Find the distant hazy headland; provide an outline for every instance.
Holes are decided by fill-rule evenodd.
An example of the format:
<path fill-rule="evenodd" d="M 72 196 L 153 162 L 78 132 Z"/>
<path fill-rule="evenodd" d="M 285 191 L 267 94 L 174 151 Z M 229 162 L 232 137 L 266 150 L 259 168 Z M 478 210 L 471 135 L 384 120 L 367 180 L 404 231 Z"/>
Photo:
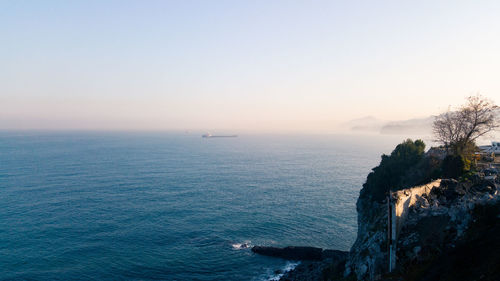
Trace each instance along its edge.
<path fill-rule="evenodd" d="M 427 134 L 431 131 L 432 123 L 434 119 L 434 116 L 404 120 L 393 121 L 387 120 L 382 120 L 372 116 L 368 116 L 362 118 L 350 120 L 342 124 L 342 128 L 346 129 L 353 132 L 368 132 L 384 134 Z"/>

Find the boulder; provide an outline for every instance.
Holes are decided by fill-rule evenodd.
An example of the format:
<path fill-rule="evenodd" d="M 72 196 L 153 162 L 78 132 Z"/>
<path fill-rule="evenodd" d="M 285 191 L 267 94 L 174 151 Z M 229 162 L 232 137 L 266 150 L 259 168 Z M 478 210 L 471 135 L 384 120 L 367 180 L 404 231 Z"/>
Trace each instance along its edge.
<path fill-rule="evenodd" d="M 311 247 L 302 247 L 290 246 L 283 248 L 273 247 L 259 246 L 255 246 L 252 248 L 252 252 L 263 255 L 268 256 L 277 257 L 290 260 L 314 260 L 318 261 L 323 259 L 323 251 L 321 248 Z"/>
<path fill-rule="evenodd" d="M 348 257 L 349 252 L 345 251 L 335 250 L 324 249 L 322 253 L 322 259 L 344 260 Z"/>

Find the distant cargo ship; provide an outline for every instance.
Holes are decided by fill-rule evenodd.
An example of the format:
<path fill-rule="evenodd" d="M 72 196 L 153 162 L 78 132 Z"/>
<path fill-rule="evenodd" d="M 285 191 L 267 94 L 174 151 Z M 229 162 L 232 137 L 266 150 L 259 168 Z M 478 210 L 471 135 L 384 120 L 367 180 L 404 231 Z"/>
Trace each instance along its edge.
<path fill-rule="evenodd" d="M 213 135 L 209 133 L 205 134 L 203 134 L 202 137 L 205 138 L 222 138 L 226 137 L 224 138 L 231 137 L 237 137 L 237 135 Z"/>

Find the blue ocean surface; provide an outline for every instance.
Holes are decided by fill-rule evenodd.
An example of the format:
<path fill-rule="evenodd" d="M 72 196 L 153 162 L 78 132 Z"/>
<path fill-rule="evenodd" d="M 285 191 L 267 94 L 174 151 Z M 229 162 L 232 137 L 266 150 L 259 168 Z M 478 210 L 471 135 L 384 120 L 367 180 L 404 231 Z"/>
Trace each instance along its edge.
<path fill-rule="evenodd" d="M 355 203 L 360 189 L 370 169 L 379 163 L 381 153 L 389 153 L 402 139 L 398 137 L 321 135 L 241 135 L 236 138 L 201 138 L 201 134 L 124 132 L 12 132 L 0 132 L 0 279 L 56 280 L 268 280 L 274 277 L 276 270 L 293 265 L 288 261 L 255 255 L 247 248 L 241 250 L 240 244 L 281 246 L 301 245 L 348 250 L 356 238 L 356 217 Z"/>

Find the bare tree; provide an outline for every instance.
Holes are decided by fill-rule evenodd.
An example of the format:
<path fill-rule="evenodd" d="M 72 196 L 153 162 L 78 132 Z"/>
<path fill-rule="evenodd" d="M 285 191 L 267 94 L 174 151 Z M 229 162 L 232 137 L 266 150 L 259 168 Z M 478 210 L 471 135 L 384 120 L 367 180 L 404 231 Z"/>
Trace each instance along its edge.
<path fill-rule="evenodd" d="M 468 152 L 469 148 L 475 146 L 475 140 L 480 137 L 500 127 L 498 112 L 498 107 L 490 100 L 479 95 L 467 97 L 467 103 L 455 111 L 449 111 L 436 117 L 433 126 L 433 132 L 436 140 L 444 144 L 447 149 L 451 149 L 453 153 L 461 155 Z"/>

